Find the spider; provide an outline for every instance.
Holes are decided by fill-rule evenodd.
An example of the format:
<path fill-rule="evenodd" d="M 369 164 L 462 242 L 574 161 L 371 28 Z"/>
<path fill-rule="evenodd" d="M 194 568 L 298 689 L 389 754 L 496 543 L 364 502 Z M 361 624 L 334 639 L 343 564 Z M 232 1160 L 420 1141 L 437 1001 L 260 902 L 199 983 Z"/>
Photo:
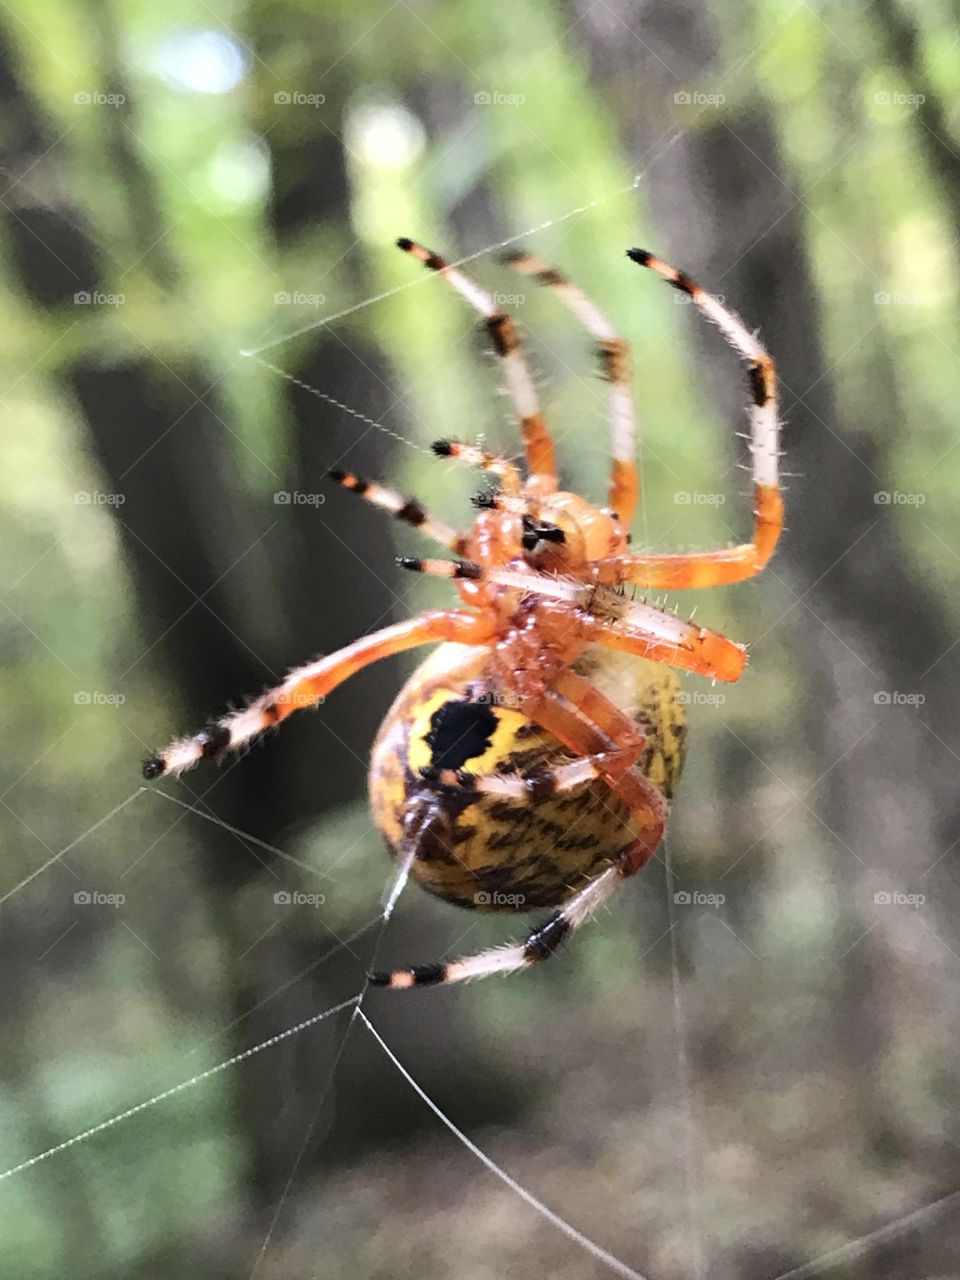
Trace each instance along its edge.
<path fill-rule="evenodd" d="M 776 376 L 772 359 L 740 319 L 690 278 L 646 251 L 631 248 L 627 256 L 687 295 L 747 363 L 750 381 L 754 506 L 753 541 L 726 549 L 686 554 L 633 554 L 629 532 L 639 492 L 627 346 L 597 307 L 561 273 L 525 252 L 506 261 L 554 293 L 595 338 L 608 391 L 613 463 L 606 509 L 559 487 L 554 447 L 511 318 L 465 274 L 413 240 L 400 239 L 397 246 L 440 275 L 483 316 L 522 430 L 527 476 L 509 459 L 455 439 L 435 442 L 433 452 L 494 476 L 495 488 L 474 497 L 477 514 L 468 532 L 452 530 L 417 501 L 347 471 L 331 471 L 331 479 L 450 550 L 454 559 L 399 558 L 402 568 L 454 579 L 464 607 L 430 611 L 376 632 L 290 673 L 280 685 L 189 737 L 178 739 L 143 765 L 147 779 L 173 774 L 241 747 L 300 708 L 316 704 L 354 673 L 375 661 L 422 645 L 441 644 L 405 684 L 378 732 L 370 760 L 370 796 L 373 815 L 396 865 L 385 913 L 389 914 L 409 874 L 436 897 L 482 912 L 554 909 L 521 943 L 369 976 L 372 983 L 401 989 L 515 971 L 547 958 L 653 855 L 664 834 L 669 803 L 682 766 L 685 727 L 674 668 L 733 683 L 747 663 L 744 646 L 625 593 L 627 584 L 658 591 L 731 584 L 761 572 L 773 553 L 784 521 L 779 486 Z"/>

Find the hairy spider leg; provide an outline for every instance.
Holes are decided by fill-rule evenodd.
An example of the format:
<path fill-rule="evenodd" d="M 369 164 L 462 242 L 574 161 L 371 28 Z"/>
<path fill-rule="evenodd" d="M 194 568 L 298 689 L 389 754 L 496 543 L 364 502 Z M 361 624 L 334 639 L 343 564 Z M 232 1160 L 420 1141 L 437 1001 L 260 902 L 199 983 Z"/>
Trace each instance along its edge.
<path fill-rule="evenodd" d="M 229 751 L 238 749 L 297 710 L 313 706 L 357 671 L 383 658 L 429 643 L 449 641 L 472 645 L 489 642 L 492 632 L 491 623 L 485 618 L 464 610 L 445 610 L 429 612 L 373 633 L 332 654 L 292 670 L 281 684 L 267 691 L 243 709 L 224 715 L 194 735 L 175 740 L 163 751 L 145 762 L 142 773 L 149 779 L 180 773 L 205 759 L 219 758 Z"/>
<path fill-rule="evenodd" d="M 557 474 L 554 445 L 541 413 L 535 384 L 521 351 L 514 321 L 508 313 L 499 308 L 493 299 L 460 270 L 449 265 L 444 259 L 418 243 L 403 237 L 396 245 L 420 261 L 429 269 L 438 273 L 483 316 L 494 349 L 500 360 L 507 388 L 521 425 L 528 469 L 527 489 L 531 496 L 544 497 L 557 490 Z"/>
<path fill-rule="evenodd" d="M 394 490 L 377 482 L 364 479 L 351 472 L 337 469 L 329 472 L 329 477 L 344 488 L 375 506 L 388 512 L 400 521 L 418 529 L 427 536 L 450 549 L 455 549 L 459 541 L 459 535 L 450 527 L 435 517 L 415 498 L 405 498 Z"/>
<path fill-rule="evenodd" d="M 514 500 L 520 502 L 523 489 L 522 477 L 515 463 L 499 455 L 476 446 L 452 439 L 441 439 L 431 444 L 432 451 L 439 457 L 452 459 L 462 464 L 476 468 L 497 476 L 505 495 Z"/>
<path fill-rule="evenodd" d="M 717 632 L 640 601 L 629 601 L 609 589 L 571 578 L 542 573 L 525 566 L 482 566 L 472 561 L 449 561 L 402 557 L 397 561 L 404 569 L 455 579 L 488 582 L 570 604 L 572 622 L 583 641 L 658 661 L 728 683 L 738 681 L 746 665 L 746 649 Z"/>
<path fill-rule="evenodd" d="M 627 256 L 654 271 L 675 288 L 688 295 L 704 316 L 717 325 L 725 338 L 747 363 L 752 395 L 750 448 L 752 456 L 754 495 L 754 529 L 752 542 L 709 552 L 683 554 L 614 556 L 597 562 L 600 582 L 627 583 L 663 590 L 716 586 L 740 581 L 761 572 L 773 554 L 783 526 L 783 503 L 779 485 L 779 431 L 777 381 L 774 361 L 744 322 L 686 275 L 642 249 L 630 249 Z"/>
<path fill-rule="evenodd" d="M 597 340 L 602 374 L 610 386 L 609 405 L 612 463 L 609 497 L 610 507 L 626 530 L 630 528 L 639 496 L 639 473 L 636 461 L 636 421 L 631 385 L 629 346 L 617 333 L 611 322 L 589 297 L 558 270 L 528 252 L 517 252 L 503 258 L 507 264 L 553 292 Z"/>

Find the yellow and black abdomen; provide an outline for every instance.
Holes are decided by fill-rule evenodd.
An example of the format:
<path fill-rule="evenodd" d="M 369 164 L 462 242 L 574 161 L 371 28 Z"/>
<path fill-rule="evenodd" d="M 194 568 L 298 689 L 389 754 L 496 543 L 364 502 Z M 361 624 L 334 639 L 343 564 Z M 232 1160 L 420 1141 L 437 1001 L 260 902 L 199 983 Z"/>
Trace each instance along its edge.
<path fill-rule="evenodd" d="M 417 850 L 411 874 L 428 892 L 473 909 L 518 911 L 557 906 L 626 850 L 640 833 L 637 819 L 600 779 L 540 799 L 508 798 L 442 787 L 423 775 L 438 769 L 459 769 L 471 774 L 539 775 L 574 758 L 566 748 L 523 714 L 511 693 L 490 676 L 488 651 L 445 644 L 415 671 L 388 712 L 372 749 L 370 795 L 374 818 L 394 856 L 401 848 Z M 639 767 L 670 798 L 682 768 L 684 726 L 677 676 L 662 664 L 592 648 L 574 666 L 644 727 L 651 739 Z"/>

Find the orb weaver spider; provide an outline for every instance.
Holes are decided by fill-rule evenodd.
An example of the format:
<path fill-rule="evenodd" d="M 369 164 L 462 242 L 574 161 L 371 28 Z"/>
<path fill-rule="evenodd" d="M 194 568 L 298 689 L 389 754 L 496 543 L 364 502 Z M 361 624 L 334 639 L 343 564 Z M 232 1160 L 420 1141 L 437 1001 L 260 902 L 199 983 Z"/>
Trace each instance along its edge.
<path fill-rule="evenodd" d="M 733 683 L 746 667 L 746 649 L 716 632 L 624 594 L 626 585 L 668 591 L 738 582 L 760 572 L 773 554 L 784 520 L 779 486 L 776 376 L 772 359 L 739 318 L 684 274 L 642 249 L 627 254 L 689 297 L 747 363 L 750 378 L 754 508 L 753 541 L 731 548 L 692 554 L 633 554 L 627 544 L 639 490 L 627 347 L 600 310 L 562 274 L 525 252 L 506 261 L 552 291 L 596 339 L 609 394 L 613 464 L 607 509 L 558 487 L 555 452 L 511 318 L 463 272 L 415 242 L 402 238 L 397 245 L 444 279 L 482 314 L 522 428 L 527 477 L 511 460 L 459 441 L 439 440 L 432 451 L 495 476 L 497 488 L 474 498 L 478 513 L 470 530 L 460 534 L 430 514 L 420 502 L 345 471 L 330 472 L 333 480 L 447 548 L 456 559 L 399 558 L 403 568 L 454 579 L 465 608 L 434 610 L 386 628 L 291 672 L 282 684 L 191 736 L 176 740 L 143 766 L 147 779 L 175 773 L 243 746 L 299 708 L 315 705 L 356 671 L 392 654 L 439 642 L 441 647 L 415 671 L 386 715 L 371 752 L 370 797 L 374 818 L 397 865 L 384 914 L 388 914 L 410 873 L 428 892 L 462 906 L 487 912 L 555 908 L 521 943 L 370 976 L 374 984 L 400 988 L 508 973 L 546 958 L 655 853 L 664 833 L 669 801 L 682 766 L 684 723 L 674 668 Z"/>

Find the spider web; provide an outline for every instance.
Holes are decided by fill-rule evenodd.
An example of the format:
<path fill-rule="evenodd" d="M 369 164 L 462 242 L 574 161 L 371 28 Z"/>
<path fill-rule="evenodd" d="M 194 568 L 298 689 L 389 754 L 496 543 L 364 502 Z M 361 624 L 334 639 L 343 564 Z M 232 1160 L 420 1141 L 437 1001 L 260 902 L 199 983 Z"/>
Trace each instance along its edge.
<path fill-rule="evenodd" d="M 249 1275 L 251 1280 L 258 1274 L 288 1203 L 310 1140 L 350 1041 L 358 1028 L 378 1048 L 384 1059 L 453 1139 L 524 1204 L 609 1272 L 634 1280 L 653 1280 L 614 1255 L 529 1190 L 470 1137 L 427 1092 L 377 1028 L 364 1007 L 369 988 L 366 981 L 358 992 L 215 1064 L 163 1086 L 149 1096 L 0 1171 L 0 1182 L 7 1183 L 75 1148 L 168 1103 L 321 1024 L 348 1015 L 318 1099 Z M 701 1234 L 699 1129 L 694 1112 L 682 978 L 677 939 L 673 868 L 669 838 L 662 846 L 670 940 L 670 962 L 678 1093 L 682 1106 L 685 1133 L 681 1153 L 686 1194 L 687 1226 L 694 1240 L 695 1275 L 703 1278 L 709 1267 Z M 807 1280 L 870 1255 L 873 1249 L 940 1217 L 960 1205 L 960 1189 L 889 1222 L 770 1280 Z M 417 450 L 423 447 L 375 419 L 289 373 L 264 355 L 306 333 L 335 323 L 407 289 L 428 286 L 434 278 L 425 274 L 240 353 L 355 419 Z M 139 787 L 1 895 L 2 906 L 63 860 L 65 856 L 148 794 L 163 799 L 303 869 L 312 870 L 294 856 L 160 789 Z M 358 941 L 373 936 L 373 957 L 379 952 L 396 898 L 391 896 L 388 907 L 321 953 L 315 960 L 242 1015 L 218 1028 L 206 1042 L 211 1044 L 291 986 Z M 606 201 L 637 187 L 645 175 L 639 174 L 623 187 L 510 237 L 469 253 L 450 265 L 463 265 L 582 215 Z M 681 131 L 666 140 L 665 149 L 681 138 Z M 202 1046 L 195 1047 L 185 1057 L 197 1054 Z M 640 504 L 646 526 L 646 503 Z"/>

